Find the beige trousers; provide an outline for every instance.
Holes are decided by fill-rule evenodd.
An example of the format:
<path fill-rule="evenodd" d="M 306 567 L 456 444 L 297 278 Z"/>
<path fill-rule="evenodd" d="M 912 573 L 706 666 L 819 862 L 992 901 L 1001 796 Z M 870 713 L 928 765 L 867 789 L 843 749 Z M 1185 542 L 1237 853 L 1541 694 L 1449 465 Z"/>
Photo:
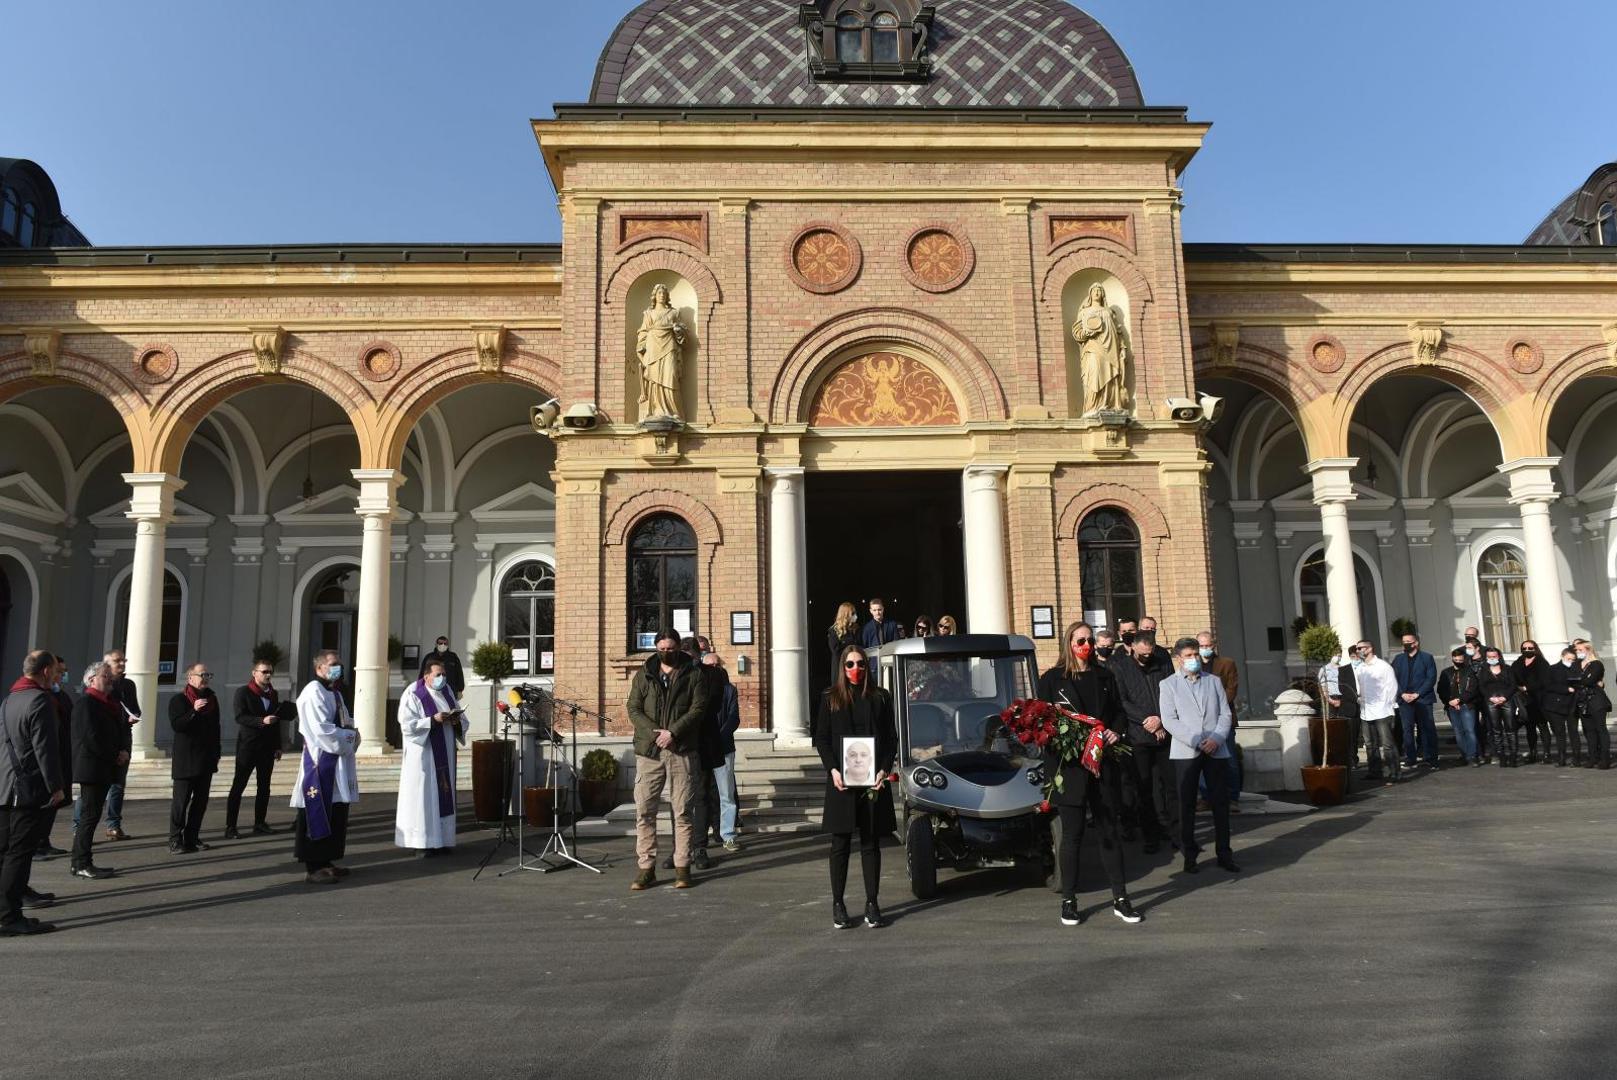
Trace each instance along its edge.
<path fill-rule="evenodd" d="M 660 801 L 666 783 L 674 812 L 673 862 L 676 867 L 687 867 L 690 862 L 693 837 L 692 809 L 695 779 L 699 773 L 698 754 L 663 751 L 658 759 L 636 755 L 635 801 L 636 809 L 636 852 L 639 869 L 650 869 L 656 865 L 658 854 L 657 824 Z"/>

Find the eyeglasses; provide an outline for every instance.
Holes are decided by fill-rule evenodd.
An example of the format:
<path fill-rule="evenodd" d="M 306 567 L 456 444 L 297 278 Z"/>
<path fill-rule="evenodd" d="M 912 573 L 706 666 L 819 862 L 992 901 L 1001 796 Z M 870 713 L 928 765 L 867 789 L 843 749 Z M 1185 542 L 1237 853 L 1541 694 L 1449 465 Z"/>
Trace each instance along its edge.
<path fill-rule="evenodd" d="M 194 672 L 192 676 L 203 679 L 209 679 L 213 676 L 211 672 Z"/>
<path fill-rule="evenodd" d="M 254 670 L 254 674 L 263 675 L 273 675 L 272 669 L 260 668 Z"/>

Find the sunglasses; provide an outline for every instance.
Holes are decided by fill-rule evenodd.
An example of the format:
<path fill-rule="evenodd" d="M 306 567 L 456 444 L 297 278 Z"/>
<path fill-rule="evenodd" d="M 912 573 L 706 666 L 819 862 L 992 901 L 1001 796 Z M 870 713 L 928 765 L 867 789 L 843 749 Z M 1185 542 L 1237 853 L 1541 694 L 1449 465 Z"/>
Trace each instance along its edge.
<path fill-rule="evenodd" d="M 845 669 L 852 670 L 860 667 L 864 665 L 864 661 L 860 660 L 848 660 L 844 662 Z"/>

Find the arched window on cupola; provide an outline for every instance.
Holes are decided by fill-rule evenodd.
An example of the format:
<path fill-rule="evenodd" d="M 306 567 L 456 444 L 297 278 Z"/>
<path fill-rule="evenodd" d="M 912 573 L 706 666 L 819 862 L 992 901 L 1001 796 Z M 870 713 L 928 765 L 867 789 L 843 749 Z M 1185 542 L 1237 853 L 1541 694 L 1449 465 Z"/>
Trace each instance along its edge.
<path fill-rule="evenodd" d="M 836 82 L 924 82 L 930 75 L 929 41 L 936 5 L 915 0 L 821 0 L 800 5 L 799 23 L 806 31 L 811 72 L 817 80 Z"/>

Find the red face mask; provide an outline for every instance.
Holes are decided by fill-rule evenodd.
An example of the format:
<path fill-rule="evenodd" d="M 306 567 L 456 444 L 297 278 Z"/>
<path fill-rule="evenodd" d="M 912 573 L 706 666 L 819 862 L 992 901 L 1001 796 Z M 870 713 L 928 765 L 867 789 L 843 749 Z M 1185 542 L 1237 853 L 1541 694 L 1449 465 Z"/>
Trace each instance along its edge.
<path fill-rule="evenodd" d="M 1073 655 L 1079 659 L 1088 662 L 1093 654 L 1093 647 L 1091 642 L 1086 639 L 1077 643 L 1072 646 Z"/>
<path fill-rule="evenodd" d="M 865 667 L 861 664 L 860 666 L 846 669 L 846 675 L 849 683 L 856 686 L 862 683 L 866 673 Z"/>

